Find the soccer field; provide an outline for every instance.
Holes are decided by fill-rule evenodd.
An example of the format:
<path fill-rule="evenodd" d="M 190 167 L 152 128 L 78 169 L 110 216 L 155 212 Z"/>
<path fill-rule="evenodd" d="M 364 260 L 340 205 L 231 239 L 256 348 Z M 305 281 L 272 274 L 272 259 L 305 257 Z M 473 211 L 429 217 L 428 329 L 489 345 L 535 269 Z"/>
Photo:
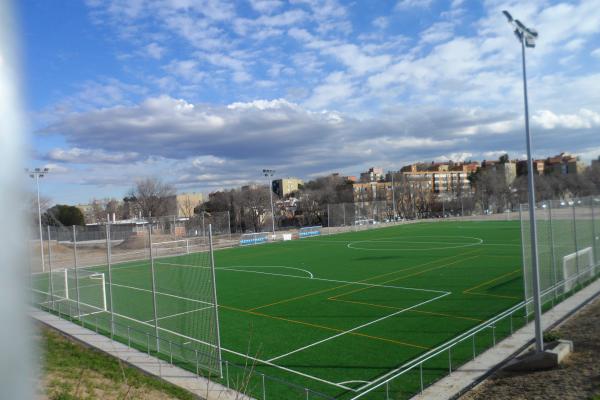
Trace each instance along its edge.
<path fill-rule="evenodd" d="M 350 398 L 389 376 L 389 372 L 522 301 L 521 235 L 518 221 L 497 221 L 475 222 L 460 221 L 410 224 L 378 229 L 214 251 L 223 360 L 246 368 L 227 371 L 230 386 L 241 385 L 250 370 L 306 387 L 329 397 Z M 157 320 L 161 339 L 178 341 L 192 352 L 206 350 L 194 342 L 181 342 L 181 337 L 199 338 L 198 330 L 206 329 L 191 321 L 202 321 L 202 314 L 210 311 L 210 305 L 193 296 L 194 273 L 208 268 L 197 263 L 198 255 L 190 254 L 155 260 L 157 279 Z M 112 274 L 115 320 L 136 329 L 152 332 L 154 322 L 148 261 L 113 264 Z M 436 359 L 423 366 L 424 384 L 431 382 L 448 373 L 448 364 L 458 365 L 472 357 L 473 349 L 477 352 L 489 346 L 494 339 L 491 333 L 453 349 L 453 353 Z M 318 398 L 317 394 L 288 388 L 269 378 L 263 383 L 259 374 L 253 374 L 247 385 L 253 397 L 282 398 Z M 386 389 L 390 398 L 400 398 L 416 392 L 421 385 L 419 374 L 410 373 Z M 161 288 L 165 281 L 186 289 L 182 295 Z M 365 398 L 386 398 L 379 389 Z M 34 283 L 42 289 L 47 284 L 43 275 Z M 106 266 L 97 266 L 92 271 L 107 273 Z M 497 331 L 508 330 L 508 326 L 496 326 Z M 145 337 L 137 337 L 134 342 L 145 342 Z M 109 312 L 95 312 L 92 318 Z M 122 340 L 125 336 L 122 332 L 116 335 Z"/>

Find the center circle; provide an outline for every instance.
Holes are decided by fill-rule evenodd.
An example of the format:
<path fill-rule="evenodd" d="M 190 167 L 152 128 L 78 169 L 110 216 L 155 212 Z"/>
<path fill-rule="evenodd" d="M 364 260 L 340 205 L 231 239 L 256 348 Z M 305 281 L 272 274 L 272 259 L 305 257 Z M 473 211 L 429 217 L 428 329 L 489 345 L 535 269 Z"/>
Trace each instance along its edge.
<path fill-rule="evenodd" d="M 441 235 L 431 236 L 426 236 L 412 235 L 410 236 L 401 236 L 367 240 L 353 241 L 347 244 L 348 249 L 372 251 L 424 251 L 452 249 L 470 247 L 483 244 L 483 239 L 475 237 L 463 236 L 445 236 Z"/>

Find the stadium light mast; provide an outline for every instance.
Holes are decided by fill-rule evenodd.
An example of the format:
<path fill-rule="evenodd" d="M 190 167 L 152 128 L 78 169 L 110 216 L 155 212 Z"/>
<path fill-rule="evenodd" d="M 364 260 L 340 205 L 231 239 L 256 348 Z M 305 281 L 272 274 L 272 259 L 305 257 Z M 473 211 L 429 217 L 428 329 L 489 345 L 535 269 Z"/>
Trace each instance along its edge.
<path fill-rule="evenodd" d="M 267 177 L 269 183 L 268 188 L 269 186 L 270 201 L 272 216 L 272 231 L 273 237 L 275 234 L 275 218 L 274 211 L 273 198 L 272 193 L 273 195 L 272 184 L 272 178 L 275 172 L 275 170 L 269 169 L 263 169 L 262 171 L 264 176 Z"/>
<path fill-rule="evenodd" d="M 541 305 L 538 256 L 537 233 L 537 226 L 535 214 L 536 203 L 535 198 L 534 175 L 531 139 L 529 127 L 529 116 L 527 87 L 526 64 L 526 47 L 531 48 L 535 47 L 535 41 L 539 35 L 536 30 L 526 27 L 522 22 L 514 19 L 508 11 L 504 10 L 503 13 L 509 22 L 514 28 L 514 33 L 521 45 L 523 86 L 524 96 L 525 128 L 527 150 L 528 180 L 528 195 L 530 227 L 531 252 L 532 260 L 533 299 L 534 303 L 536 352 L 540 353 L 544 351 L 543 335 L 541 320 Z"/>
<path fill-rule="evenodd" d="M 45 270 L 45 265 L 43 245 L 43 239 L 41 217 L 40 190 L 39 189 L 39 179 L 43 177 L 50 172 L 48 168 L 35 168 L 32 170 L 26 167 L 25 172 L 29 174 L 29 177 L 35 179 L 36 185 L 37 196 L 38 218 L 39 229 L 40 241 L 40 249 L 42 269 L 43 273 Z"/>

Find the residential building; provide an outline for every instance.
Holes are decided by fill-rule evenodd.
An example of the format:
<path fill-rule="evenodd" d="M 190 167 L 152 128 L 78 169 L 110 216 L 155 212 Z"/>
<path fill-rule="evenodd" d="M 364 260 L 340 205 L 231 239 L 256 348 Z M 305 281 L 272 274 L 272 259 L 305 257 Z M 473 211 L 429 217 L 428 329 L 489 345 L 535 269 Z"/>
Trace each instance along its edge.
<path fill-rule="evenodd" d="M 194 209 L 202 203 L 204 199 L 202 193 L 194 192 L 190 192 L 188 193 L 182 193 L 172 196 L 169 200 L 168 210 L 167 215 L 174 216 L 178 218 L 191 218 L 194 214 Z"/>
<path fill-rule="evenodd" d="M 294 192 L 298 191 L 303 184 L 304 183 L 302 179 L 288 177 L 288 178 L 277 179 L 272 181 L 272 188 L 273 192 L 277 194 L 281 198 L 285 198 L 290 194 Z"/>
<path fill-rule="evenodd" d="M 373 167 L 367 171 L 360 174 L 360 182 L 376 182 L 382 180 L 383 180 L 384 175 L 383 168 Z"/>
<path fill-rule="evenodd" d="M 518 160 L 516 163 L 516 168 L 517 176 L 523 176 L 527 175 L 528 167 L 528 160 Z M 544 160 L 537 159 L 539 160 L 533 160 L 533 167 L 535 172 L 536 170 L 536 175 L 544 175 L 544 167 L 545 163 Z"/>
<path fill-rule="evenodd" d="M 470 182 L 468 178 L 469 173 L 461 171 L 419 171 L 417 172 L 403 172 L 402 175 L 410 184 L 419 184 L 420 187 L 427 189 L 434 193 L 453 193 L 469 191 L 470 189 Z"/>
<path fill-rule="evenodd" d="M 352 186 L 354 202 L 368 205 L 372 201 L 391 201 L 393 197 L 392 192 L 392 187 L 391 182 L 379 181 L 381 182 L 365 182 L 353 183 Z"/>
<path fill-rule="evenodd" d="M 481 169 L 485 171 L 491 171 L 495 172 L 499 174 L 504 177 L 505 183 L 509 185 L 513 183 L 517 175 L 517 163 L 514 161 L 501 162 L 499 161 L 490 161 L 484 160 L 481 165 Z"/>
<path fill-rule="evenodd" d="M 591 164 L 591 168 L 593 169 L 600 168 L 600 155 L 597 160 L 592 160 Z"/>
<path fill-rule="evenodd" d="M 584 164 L 580 161 L 579 157 L 564 152 L 552 157 L 548 157 L 545 161 L 544 173 L 550 175 L 555 175 L 578 174 L 583 172 L 585 168 Z"/>

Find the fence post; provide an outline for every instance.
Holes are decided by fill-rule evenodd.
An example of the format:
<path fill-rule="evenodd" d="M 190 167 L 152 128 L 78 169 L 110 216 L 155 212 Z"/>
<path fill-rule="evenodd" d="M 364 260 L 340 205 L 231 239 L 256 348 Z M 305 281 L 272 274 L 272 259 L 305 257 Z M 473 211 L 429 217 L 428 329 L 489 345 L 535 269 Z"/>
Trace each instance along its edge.
<path fill-rule="evenodd" d="M 199 363 L 198 350 L 196 349 L 195 348 L 196 365 L 196 375 L 199 376 Z"/>
<path fill-rule="evenodd" d="M 591 216 L 592 224 L 592 251 L 594 258 L 593 260 L 596 267 L 599 263 L 598 258 L 598 251 L 596 241 L 597 243 L 597 234 L 595 224 L 595 218 L 596 218 L 594 210 L 594 206 L 595 200 L 593 196 L 591 196 L 590 199 Z"/>
<path fill-rule="evenodd" d="M 73 224 L 72 229 L 73 246 L 74 256 L 74 266 L 75 280 L 76 294 L 77 318 L 80 318 L 81 314 L 80 307 L 80 292 L 79 285 L 78 268 L 77 245 L 76 228 Z"/>
<path fill-rule="evenodd" d="M 154 264 L 154 259 L 152 241 L 152 230 L 150 222 L 149 237 L 150 254 L 151 276 L 152 293 L 154 324 L 154 330 L 156 338 L 156 349 L 158 353 L 160 348 L 159 343 L 158 321 L 157 312 L 156 289 L 155 269 Z"/>
<path fill-rule="evenodd" d="M 424 389 L 423 369 L 423 366 L 422 361 L 419 365 L 420 377 L 420 390 L 422 396 Z"/>
<path fill-rule="evenodd" d="M 230 388 L 229 377 L 229 368 L 228 364 L 229 364 L 227 360 L 225 360 L 226 376 L 226 382 L 227 388 Z"/>
<path fill-rule="evenodd" d="M 496 324 L 492 325 L 492 330 L 493 342 L 493 346 L 497 345 L 496 344 L 495 326 L 495 325 Z"/>
<path fill-rule="evenodd" d="M 449 362 L 449 374 L 453 373 L 452 372 L 452 367 L 451 350 L 451 346 L 448 350 Z"/>
<path fill-rule="evenodd" d="M 476 351 L 475 336 L 475 332 L 472 336 L 472 347 L 473 359 L 477 358 L 476 357 Z"/>
<path fill-rule="evenodd" d="M 389 400 L 389 381 L 386 381 L 386 388 L 385 386 L 386 394 L 386 400 Z"/>
<path fill-rule="evenodd" d="M 173 365 L 173 359 L 172 346 L 172 342 L 173 341 L 169 340 L 169 348 L 170 360 L 170 364 Z"/>
<path fill-rule="evenodd" d="M 265 376 L 264 374 L 260 374 L 262 375 L 262 388 L 263 396 L 263 400 L 266 400 L 266 391 L 265 380 Z"/>
<path fill-rule="evenodd" d="M 576 203 L 576 201 L 573 201 L 572 209 L 573 229 L 573 233 L 575 248 L 575 260 L 576 262 L 577 280 L 576 279 L 577 286 L 580 282 L 580 278 L 579 257 L 578 252 L 579 248 L 578 247 L 577 232 L 576 213 L 575 209 Z"/>
<path fill-rule="evenodd" d="M 557 267 L 555 257 L 555 249 L 553 229 L 552 201 L 547 202 L 548 210 L 549 229 L 550 239 L 550 246 L 552 263 L 553 273 L 553 288 L 554 286 L 553 293 L 553 302 L 557 295 L 556 286 L 558 282 Z M 554 303 L 553 306 L 554 308 Z"/>
<path fill-rule="evenodd" d="M 128 343 L 128 347 L 131 348 L 130 330 L 130 328 L 131 327 L 127 326 L 127 331 Z"/>
<path fill-rule="evenodd" d="M 218 303 L 216 285 L 215 266 L 213 248 L 212 228 L 212 224 L 209 224 L 208 228 L 209 230 L 209 252 L 210 268 L 212 283 L 212 297 L 214 308 L 214 318 L 216 330 L 217 352 L 217 356 L 219 367 L 219 373 L 221 379 L 223 376 L 222 366 L 221 362 L 222 358 L 221 354 L 220 331 L 218 313 Z"/>
<path fill-rule="evenodd" d="M 112 277 L 111 254 L 111 247 L 110 226 L 110 222 L 108 219 L 106 226 L 106 240 L 107 262 L 109 282 L 109 290 L 110 312 L 110 331 L 111 339 L 113 338 L 114 330 L 114 307 L 113 298 Z"/>
<path fill-rule="evenodd" d="M 147 340 L 147 354 L 150 355 L 150 341 L 149 332 L 146 332 Z"/>
<path fill-rule="evenodd" d="M 47 226 L 48 242 L 48 264 L 50 280 L 49 285 L 50 283 L 50 300 L 52 308 L 53 309 L 55 308 L 54 291 L 53 279 L 52 264 L 51 240 L 50 231 L 50 226 Z"/>

